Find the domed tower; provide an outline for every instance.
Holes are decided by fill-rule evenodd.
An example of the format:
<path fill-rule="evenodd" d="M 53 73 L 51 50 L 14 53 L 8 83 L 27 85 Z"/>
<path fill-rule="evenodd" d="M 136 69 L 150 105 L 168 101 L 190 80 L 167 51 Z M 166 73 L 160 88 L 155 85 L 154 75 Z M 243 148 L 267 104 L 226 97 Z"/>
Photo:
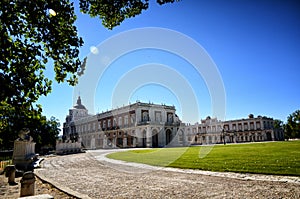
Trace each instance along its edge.
<path fill-rule="evenodd" d="M 80 119 L 80 118 L 88 116 L 88 111 L 84 105 L 82 104 L 80 96 L 79 96 L 77 100 L 76 105 L 73 106 L 73 108 L 69 110 L 69 115 L 71 116 L 71 120 L 74 121 Z"/>
<path fill-rule="evenodd" d="M 88 115 L 88 111 L 84 105 L 82 104 L 80 96 L 79 96 L 76 103 L 73 107 L 74 108 L 69 109 L 69 115 L 66 116 L 66 120 L 63 125 L 63 134 L 67 139 L 71 137 L 69 136 L 72 135 L 76 134 L 75 121 L 84 117 L 87 117 Z"/>

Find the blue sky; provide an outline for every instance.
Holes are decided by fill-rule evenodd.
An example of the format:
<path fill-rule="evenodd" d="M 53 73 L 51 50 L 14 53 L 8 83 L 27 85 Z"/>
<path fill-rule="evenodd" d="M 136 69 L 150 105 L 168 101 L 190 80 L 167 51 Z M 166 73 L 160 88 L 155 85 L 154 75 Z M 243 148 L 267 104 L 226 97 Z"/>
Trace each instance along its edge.
<path fill-rule="evenodd" d="M 233 119 L 247 117 L 251 112 L 255 115 L 264 115 L 286 121 L 286 117 L 295 110 L 300 109 L 300 24 L 300 4 L 296 1 L 260 1 L 256 0 L 242 1 L 234 0 L 190 1 L 184 0 L 180 2 L 161 6 L 150 0 L 150 7 L 140 15 L 126 21 L 111 31 L 104 28 L 99 20 L 82 14 L 78 10 L 78 1 L 75 2 L 78 19 L 76 23 L 79 35 L 83 37 L 85 44 L 80 50 L 80 55 L 82 59 L 90 54 L 90 46 L 97 46 L 107 39 L 121 32 L 137 28 L 154 27 L 165 28 L 173 30 L 188 36 L 204 48 L 216 65 L 223 81 L 226 95 L 226 114 L 225 119 Z M 139 51 L 135 51 L 122 56 L 113 62 L 100 79 L 97 86 L 95 97 L 94 112 L 100 112 L 123 104 L 113 103 L 111 99 L 114 94 L 114 89 L 120 79 L 131 71 L 143 64 L 158 63 L 168 66 L 183 76 L 191 86 L 197 99 L 199 114 L 197 118 L 190 118 L 191 113 L 186 113 L 176 92 L 168 87 L 156 83 L 144 85 L 135 90 L 125 92 L 130 92 L 129 102 L 141 101 L 167 104 L 176 106 L 179 116 L 183 116 L 186 122 L 194 122 L 209 115 L 213 115 L 210 92 L 203 79 L 185 59 L 172 53 L 153 49 L 144 49 Z M 47 117 L 54 116 L 63 122 L 68 111 L 73 105 L 78 93 L 73 94 L 74 88 L 67 85 L 54 83 L 52 93 L 46 97 L 42 97 L 39 101 L 43 106 L 43 112 Z M 89 92 L 89 88 L 79 90 L 84 104 L 84 94 Z M 53 73 L 50 66 L 47 72 L 48 76 L 53 77 Z"/>

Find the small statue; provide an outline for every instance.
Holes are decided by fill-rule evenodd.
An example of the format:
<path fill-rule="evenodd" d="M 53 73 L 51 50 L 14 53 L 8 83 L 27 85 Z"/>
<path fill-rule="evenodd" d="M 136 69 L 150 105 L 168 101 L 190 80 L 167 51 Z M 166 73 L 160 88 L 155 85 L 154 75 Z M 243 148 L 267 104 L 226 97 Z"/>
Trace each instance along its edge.
<path fill-rule="evenodd" d="M 19 132 L 18 137 L 19 135 L 19 140 L 25 141 L 29 141 L 32 142 L 33 140 L 33 139 L 30 135 L 29 137 L 30 130 L 26 128 L 24 128 Z"/>

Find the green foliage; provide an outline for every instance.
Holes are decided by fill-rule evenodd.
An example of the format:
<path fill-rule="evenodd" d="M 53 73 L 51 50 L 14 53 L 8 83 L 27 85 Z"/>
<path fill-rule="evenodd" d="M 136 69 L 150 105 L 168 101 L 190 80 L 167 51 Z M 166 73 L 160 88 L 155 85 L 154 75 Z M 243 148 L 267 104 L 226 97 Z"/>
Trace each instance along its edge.
<path fill-rule="evenodd" d="M 132 162 L 136 162 L 159 166 L 164 166 L 188 169 L 195 169 L 215 171 L 222 171 L 248 173 L 276 174 L 281 175 L 295 175 L 300 176 L 300 141 L 291 141 L 289 142 L 280 142 L 258 143 L 242 144 L 220 145 L 215 145 L 208 155 L 203 158 L 199 158 L 200 151 L 206 147 L 210 147 L 211 146 L 194 147 L 170 148 L 126 151 L 114 153 L 107 156 L 110 158 Z"/>
<path fill-rule="evenodd" d="M 34 109 L 30 111 L 25 111 L 21 113 L 16 114 L 13 107 L 9 116 L 5 116 L 5 120 L 0 124 L 4 123 L 3 127 L 0 132 L 0 136 L 2 140 L 0 149 L 12 149 L 14 142 L 18 137 L 20 130 L 26 127 L 30 131 L 30 135 L 36 143 L 36 150 L 39 151 L 42 146 L 55 146 L 56 140 L 58 137 L 60 130 L 60 124 L 56 118 L 52 117 L 48 121 L 44 115 L 43 117 L 40 111 Z M 3 122 L 11 123 L 11 125 L 7 125 Z M 3 117 L 3 113 L 0 113 L 1 117 Z"/>
<path fill-rule="evenodd" d="M 68 0 L 39 0 L 35 1 L 19 0 L 4 0 L 0 2 L 0 33 L 1 37 L 0 44 L 0 86 L 0 148 L 4 148 L 11 147 L 14 139 L 16 139 L 19 131 L 24 128 L 28 128 L 35 136 L 36 141 L 41 143 L 47 138 L 41 135 L 37 136 L 36 132 L 43 132 L 37 128 L 43 128 L 46 120 L 42 115 L 42 107 L 39 105 L 34 106 L 40 96 L 45 96 L 51 92 L 52 80 L 48 79 L 44 74 L 46 67 L 53 67 L 55 74 L 55 80 L 59 83 L 67 81 L 72 87 L 78 82 L 78 76 L 83 75 L 86 59 L 82 63 L 79 59 L 79 49 L 83 44 L 82 38 L 78 36 L 75 24 L 76 17 L 73 4 Z M 148 8 L 148 0 L 130 0 L 126 1 L 120 0 L 100 0 L 96 1 L 88 0 L 80 0 L 80 7 L 83 13 L 87 13 L 93 17 L 99 16 L 105 26 L 111 29 L 121 23 L 124 19 L 136 16 L 144 10 Z M 160 4 L 174 2 L 174 0 L 156 0 Z"/>
<path fill-rule="evenodd" d="M 71 85 L 75 85 L 77 81 L 76 74 L 80 67 L 81 63 L 78 57 L 79 53 L 79 47 L 83 45 L 82 39 L 77 36 L 77 30 L 74 24 L 76 18 L 73 5 L 66 0 L 62 1 L 48 1 L 44 0 L 34 1 L 0 1 L 0 32 L 1 36 L 0 45 L 0 83 L 1 87 L 0 98 L 0 137 L 2 141 L 2 147 L 7 147 L 11 146 L 11 142 L 16 138 L 19 131 L 23 128 L 28 128 L 34 132 L 33 123 L 39 121 L 42 123 L 41 114 L 42 110 L 40 104 L 35 107 L 33 105 L 42 95 L 46 96 L 51 90 L 51 85 L 52 81 L 45 77 L 44 73 L 46 65 L 49 61 L 53 62 L 56 81 L 61 82 L 67 81 Z M 56 12 L 55 16 L 49 13 L 50 8 Z"/>
<path fill-rule="evenodd" d="M 73 5 L 66 1 L 17 1 L 1 1 L 0 6 L 1 10 L 0 21 L 2 25 L 0 31 L 2 36 L 1 39 L 1 82 L 5 87 L 0 99 L 4 99 L 10 104 L 16 105 L 16 103 L 31 103 L 36 101 L 40 95 L 45 95 L 50 92 L 51 81 L 46 78 L 43 73 L 47 63 L 52 59 L 56 76 L 55 78 L 58 82 L 62 82 L 66 79 L 71 85 L 75 84 L 77 79 L 75 74 L 79 68 L 81 63 L 78 57 L 79 51 L 79 47 L 83 45 L 82 39 L 77 36 L 77 30 L 74 24 L 76 18 Z M 53 9 L 57 14 L 54 16 L 49 13 L 49 9 Z"/>
<path fill-rule="evenodd" d="M 134 17 L 142 13 L 142 11 L 148 9 L 149 5 L 149 0 L 96 0 L 98 1 L 90 0 L 80 0 L 80 6 L 81 12 L 88 14 L 92 17 L 98 17 L 102 20 L 102 24 L 108 29 L 112 29 L 116 26 L 120 25 L 125 19 Z M 172 3 L 176 0 L 157 0 L 157 3 L 161 5 L 168 3 Z"/>
<path fill-rule="evenodd" d="M 274 128 L 277 129 L 283 128 L 283 121 L 276 119 L 274 121 Z"/>
<path fill-rule="evenodd" d="M 36 122 L 39 122 L 38 125 L 35 125 L 35 128 L 32 127 L 31 129 L 35 129 L 29 133 L 33 138 L 33 139 L 36 143 L 36 151 L 40 151 L 41 147 L 45 146 L 50 147 L 55 147 L 56 141 L 58 137 L 60 130 L 60 124 L 58 120 L 54 117 L 52 117 L 48 120 L 45 119 L 47 118 L 43 118 L 43 119 Z"/>
<path fill-rule="evenodd" d="M 287 119 L 287 124 L 285 126 L 285 132 L 287 137 L 290 138 L 300 138 L 300 110 L 296 110 L 296 111 L 289 115 Z"/>
<path fill-rule="evenodd" d="M 44 117 L 42 117 L 41 112 L 41 107 L 38 106 L 38 108 L 34 109 L 30 106 L 26 106 L 26 104 L 24 104 L 17 106 L 13 106 L 4 102 L 0 106 L 1 111 L 0 114 L 0 136 L 2 140 L 0 147 L 0 148 L 7 149 L 12 149 L 14 140 L 18 138 L 18 133 L 24 128 L 28 128 L 29 130 L 33 130 L 38 127 L 39 123 L 41 123 Z"/>

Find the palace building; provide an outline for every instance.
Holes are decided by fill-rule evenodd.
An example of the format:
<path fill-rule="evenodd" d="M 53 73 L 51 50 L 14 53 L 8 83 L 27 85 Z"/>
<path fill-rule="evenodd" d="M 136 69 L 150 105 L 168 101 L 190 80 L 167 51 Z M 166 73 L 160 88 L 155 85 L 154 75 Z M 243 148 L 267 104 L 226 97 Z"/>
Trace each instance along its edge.
<path fill-rule="evenodd" d="M 284 140 L 284 134 L 282 129 L 274 129 L 274 122 L 273 118 L 259 116 L 255 118 L 251 113 L 248 118 L 243 119 L 231 120 L 222 122 L 216 118 L 212 118 L 208 117 L 204 120 L 201 120 L 201 124 L 196 124 L 186 127 L 187 132 L 192 131 L 194 136 L 193 144 L 203 144 L 226 143 L 237 143 L 248 142 L 271 141 L 277 141 Z"/>
<path fill-rule="evenodd" d="M 63 127 L 63 134 L 66 139 L 74 140 L 74 138 L 81 142 L 84 147 L 88 149 L 107 148 L 148 147 L 164 147 L 187 146 L 195 144 L 233 143 L 284 140 L 282 129 L 274 129 L 274 122 L 272 118 L 263 117 L 259 116 L 255 119 L 252 114 L 248 119 L 231 120 L 223 122 L 214 118 L 207 117 L 206 119 L 193 125 L 182 123 L 176 114 L 176 110 L 174 106 L 162 105 L 150 103 L 137 102 L 126 106 L 93 115 L 88 114 L 88 111 L 82 103 L 79 96 L 76 105 L 70 109 Z"/>

